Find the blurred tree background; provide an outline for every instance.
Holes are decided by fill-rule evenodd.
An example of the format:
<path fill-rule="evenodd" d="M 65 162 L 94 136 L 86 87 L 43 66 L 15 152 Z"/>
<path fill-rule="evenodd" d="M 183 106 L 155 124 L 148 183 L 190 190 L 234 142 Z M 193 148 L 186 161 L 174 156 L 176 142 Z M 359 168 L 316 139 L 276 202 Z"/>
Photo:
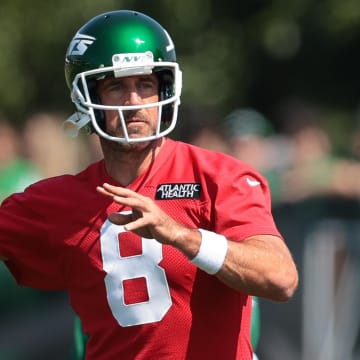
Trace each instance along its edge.
<path fill-rule="evenodd" d="M 356 123 L 359 93 L 358 85 L 360 52 L 360 2 L 353 0 L 336 1 L 332 0 L 313 1 L 309 0 L 245 0 L 241 1 L 225 0 L 142 1 L 110 0 L 102 1 L 84 0 L 80 1 L 64 0 L 55 3 L 36 0 L 29 2 L 22 0 L 2 0 L 0 4 L 0 45 L 2 50 L 0 60 L 0 111 L 20 125 L 26 116 L 38 110 L 61 111 L 67 115 L 73 111 L 64 79 L 63 66 L 64 55 L 69 41 L 79 27 L 90 18 L 102 12 L 117 9 L 132 9 L 144 12 L 156 19 L 167 28 L 174 40 L 184 79 L 181 111 L 195 107 L 216 109 L 222 117 L 235 108 L 243 106 L 252 106 L 266 114 L 278 128 L 282 126 L 278 113 L 283 104 L 290 99 L 297 98 L 314 103 L 324 111 L 328 129 L 335 137 L 335 143 L 341 146 L 346 144 L 348 134 Z"/>

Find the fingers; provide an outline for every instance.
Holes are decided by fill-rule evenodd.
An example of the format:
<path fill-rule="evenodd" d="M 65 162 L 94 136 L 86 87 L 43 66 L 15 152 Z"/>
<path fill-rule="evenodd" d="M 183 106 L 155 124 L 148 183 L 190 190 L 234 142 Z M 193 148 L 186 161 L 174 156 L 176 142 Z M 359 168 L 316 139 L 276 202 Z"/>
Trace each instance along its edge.
<path fill-rule="evenodd" d="M 99 193 L 106 196 L 110 196 L 112 197 L 113 195 L 105 190 L 105 188 L 101 186 L 97 186 L 96 189 Z"/>
<path fill-rule="evenodd" d="M 147 225 L 144 219 L 142 218 L 134 218 L 134 214 L 129 214 L 113 213 L 108 216 L 109 221 L 116 225 L 122 225 L 126 231 L 131 231 L 140 236 L 144 238 L 153 238 L 153 236 L 151 232 L 146 226 Z"/>
<path fill-rule="evenodd" d="M 120 212 L 116 212 L 109 214 L 109 216 L 108 217 L 111 222 L 118 225 L 126 225 L 130 223 L 137 223 L 137 220 L 142 219 L 141 215 L 141 213 L 139 217 L 138 213 L 133 211 L 133 212 L 125 214 Z"/>
<path fill-rule="evenodd" d="M 105 183 L 101 186 L 97 186 L 96 189 L 100 194 L 110 197 L 113 197 L 120 194 L 119 188 L 120 190 L 121 188 L 110 185 L 106 183 Z"/>
<path fill-rule="evenodd" d="M 112 198 L 113 201 L 124 206 L 132 208 L 132 213 L 130 214 L 113 213 L 109 215 L 109 220 L 116 225 L 123 225 L 127 231 L 133 231 L 139 234 L 141 237 L 152 238 L 151 231 L 146 227 L 152 226 L 155 218 L 154 216 L 157 212 L 157 208 L 153 206 L 152 200 L 129 189 L 115 186 L 105 183 L 103 185 L 97 187 L 97 191 L 103 195 Z"/>
<path fill-rule="evenodd" d="M 101 194 L 112 198 L 117 203 L 131 207 L 138 207 L 140 211 L 143 205 L 146 201 L 147 198 L 129 189 L 115 186 L 105 183 L 104 182 L 103 186 L 97 186 L 97 191 Z"/>
<path fill-rule="evenodd" d="M 131 223 L 134 223 L 134 225 L 128 225 L 132 228 L 136 228 L 145 224 L 142 223 L 145 221 L 136 221 L 142 219 L 143 213 L 148 206 L 148 202 L 147 198 L 129 189 L 121 187 L 111 185 L 107 183 L 102 184 L 104 185 L 97 187 L 97 191 L 101 194 L 108 197 L 112 198 L 114 202 L 132 208 L 132 214 L 124 215 L 125 214 L 114 213 L 109 216 L 109 220 L 114 223 L 119 225 L 123 225 Z"/>
<path fill-rule="evenodd" d="M 97 186 L 97 191 L 102 194 L 108 196 L 117 196 L 126 197 L 131 196 L 138 195 L 137 193 L 131 190 L 124 187 L 116 186 L 111 185 L 107 183 L 105 183 L 101 186 Z"/>
<path fill-rule="evenodd" d="M 111 213 L 108 218 L 111 222 L 117 225 L 125 225 L 130 222 L 132 221 L 132 214 L 127 214 L 115 213 Z"/>
<path fill-rule="evenodd" d="M 143 218 L 139 218 L 135 220 L 130 222 L 125 225 L 125 230 L 129 231 L 133 231 L 144 228 L 144 227 L 148 225 L 148 222 Z M 148 237 L 147 235 L 146 237 Z"/>

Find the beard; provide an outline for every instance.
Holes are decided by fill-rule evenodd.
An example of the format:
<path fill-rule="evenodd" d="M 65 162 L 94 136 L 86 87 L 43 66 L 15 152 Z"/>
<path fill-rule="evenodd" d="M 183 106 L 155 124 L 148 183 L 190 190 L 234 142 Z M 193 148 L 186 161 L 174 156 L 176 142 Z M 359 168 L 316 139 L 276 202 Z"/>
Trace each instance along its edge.
<path fill-rule="evenodd" d="M 131 153 L 140 152 L 144 150 L 150 146 L 151 141 L 146 141 L 135 143 L 120 143 L 113 141 L 108 141 L 110 142 L 109 147 L 113 152 L 124 153 Z"/>
<path fill-rule="evenodd" d="M 113 153 L 123 154 L 132 153 L 139 153 L 143 151 L 152 146 L 153 143 L 157 141 L 157 139 L 153 140 L 129 143 L 125 142 L 119 142 L 111 140 L 106 139 L 100 136 L 100 142 L 104 152 L 107 150 Z M 135 131 L 128 131 L 130 138 L 132 133 L 139 134 L 139 131 L 133 130 Z M 113 136 L 119 136 L 117 131 L 115 134 L 108 133 Z M 121 129 L 121 137 L 122 135 L 122 131 Z"/>
<path fill-rule="evenodd" d="M 124 120 L 126 124 L 126 130 L 129 138 L 147 137 L 155 134 L 155 129 L 151 125 L 152 121 L 150 121 L 148 115 L 141 112 L 141 110 L 129 110 L 123 112 Z M 101 143 L 104 149 L 107 149 L 113 152 L 123 153 L 136 152 L 141 152 L 150 146 L 155 140 L 128 143 L 126 142 L 119 142 L 105 139 L 100 136 Z M 120 119 L 118 118 L 114 127 L 107 126 L 105 131 L 109 136 L 124 138 L 124 130 Z"/>
<path fill-rule="evenodd" d="M 129 110 L 123 112 L 124 120 L 126 124 L 126 131 L 129 138 L 146 137 L 153 135 L 156 131 L 151 127 L 152 122 L 147 115 L 138 110 Z M 118 119 L 115 128 L 107 128 L 106 131 L 109 135 L 116 137 L 124 137 L 124 130 L 120 119 Z"/>
<path fill-rule="evenodd" d="M 105 139 L 105 138 L 100 137 L 100 141 L 101 145 L 104 150 L 107 149 L 115 153 L 131 153 L 140 152 L 144 150 L 149 147 L 149 145 L 155 141 L 157 140 L 153 140 L 145 141 L 129 143 L 125 142 L 119 142 Z"/>

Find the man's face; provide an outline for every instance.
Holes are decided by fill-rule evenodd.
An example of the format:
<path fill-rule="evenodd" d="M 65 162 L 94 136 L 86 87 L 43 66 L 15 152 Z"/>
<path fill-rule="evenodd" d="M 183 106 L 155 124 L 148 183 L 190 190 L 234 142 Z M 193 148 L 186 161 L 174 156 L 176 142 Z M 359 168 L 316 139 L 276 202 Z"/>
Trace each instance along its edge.
<path fill-rule="evenodd" d="M 108 78 L 98 81 L 97 88 L 97 93 L 102 105 L 120 106 L 133 105 L 140 105 L 152 103 L 159 101 L 159 80 L 154 74 L 146 75 L 132 76 L 120 78 Z M 150 107 L 150 108 L 131 110 L 123 112 L 129 138 L 146 137 L 154 134 L 157 126 L 158 118 L 158 107 Z M 106 132 L 113 136 L 124 137 L 124 134 L 118 110 L 105 110 Z"/>

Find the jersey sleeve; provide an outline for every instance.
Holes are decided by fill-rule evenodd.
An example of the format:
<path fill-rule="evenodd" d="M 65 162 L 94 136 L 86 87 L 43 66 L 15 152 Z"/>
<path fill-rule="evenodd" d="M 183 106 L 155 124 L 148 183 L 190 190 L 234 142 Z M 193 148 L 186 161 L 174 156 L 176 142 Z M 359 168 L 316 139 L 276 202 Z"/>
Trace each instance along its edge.
<path fill-rule="evenodd" d="M 266 179 L 258 173 L 250 168 L 246 167 L 242 170 L 236 170 L 221 176 L 218 182 L 218 192 L 215 204 L 215 222 L 216 232 L 221 233 L 230 239 L 237 240 L 242 240 L 248 237 L 256 235 L 273 235 L 281 237 L 274 220 L 271 209 L 271 196 L 269 187 Z"/>
<path fill-rule="evenodd" d="M 51 221 L 46 217 L 46 213 L 40 200 L 42 197 L 32 191 L 32 186 L 23 193 L 15 194 L 6 199 L 0 207 L 0 254 L 6 257 L 5 264 L 13 275 L 19 285 L 23 285 L 43 289 L 53 289 L 60 290 L 64 287 L 59 268 L 58 254 L 51 241 L 50 236 L 51 232 L 49 228 Z"/>

